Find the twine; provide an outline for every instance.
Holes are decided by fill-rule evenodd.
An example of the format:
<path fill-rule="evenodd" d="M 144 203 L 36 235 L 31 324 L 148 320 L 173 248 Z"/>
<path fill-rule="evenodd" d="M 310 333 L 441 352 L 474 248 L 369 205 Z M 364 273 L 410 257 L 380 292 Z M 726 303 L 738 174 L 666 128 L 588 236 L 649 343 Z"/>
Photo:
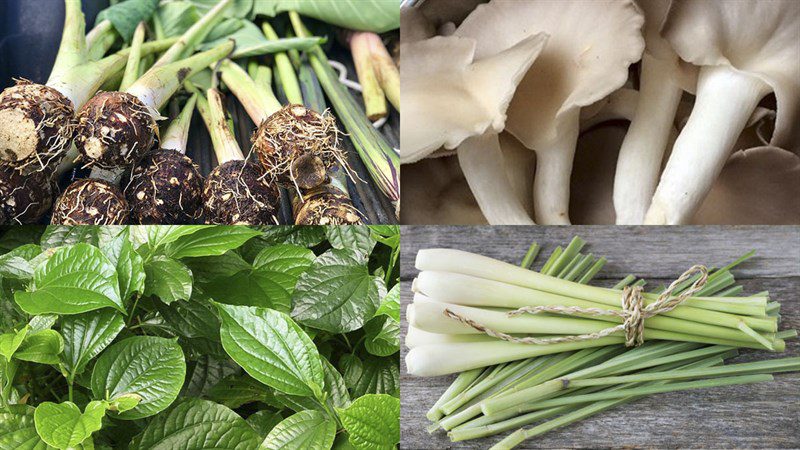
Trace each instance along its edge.
<path fill-rule="evenodd" d="M 568 336 L 547 338 L 527 337 L 520 338 L 491 329 L 475 321 L 458 314 L 449 309 L 444 310 L 445 315 L 492 337 L 514 343 L 543 345 L 599 339 L 621 331 L 625 332 L 625 345 L 629 347 L 641 345 L 644 341 L 644 320 L 672 310 L 704 287 L 708 279 L 708 270 L 704 265 L 694 265 L 669 285 L 652 304 L 645 306 L 642 286 L 627 286 L 623 289 L 621 299 L 622 310 L 610 310 L 599 308 L 589 308 L 553 305 L 549 306 L 531 306 L 523 307 L 508 313 L 509 318 L 524 314 L 553 313 L 568 315 L 613 316 L 622 318 L 624 323 L 592 333 Z M 697 272 L 701 276 L 687 289 L 675 297 L 671 295 L 679 285 L 692 277 Z"/>

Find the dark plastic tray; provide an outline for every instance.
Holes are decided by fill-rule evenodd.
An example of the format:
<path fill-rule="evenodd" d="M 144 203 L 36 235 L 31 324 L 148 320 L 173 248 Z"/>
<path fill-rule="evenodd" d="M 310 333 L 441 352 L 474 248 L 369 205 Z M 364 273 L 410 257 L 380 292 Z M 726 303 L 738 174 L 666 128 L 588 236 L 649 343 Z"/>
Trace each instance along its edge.
<path fill-rule="evenodd" d="M 54 61 L 60 40 L 64 11 L 63 0 L 0 0 L 0 90 L 14 83 L 12 78 L 25 78 L 37 82 L 45 82 Z M 349 139 L 345 137 L 343 143 L 348 155 L 348 161 L 362 182 L 347 181 L 350 195 L 355 205 L 364 215 L 368 223 L 383 224 L 398 224 L 392 204 L 375 185 Z M 210 139 L 199 115 L 195 113 L 190 131 L 187 155 L 197 163 L 205 177 L 217 164 Z M 234 97 L 229 95 L 227 99 L 228 108 L 233 120 L 236 137 L 245 154 L 250 149 L 250 136 L 255 127 L 241 105 Z M 380 130 L 392 147 L 399 148 L 399 114 L 393 109 L 389 119 Z M 83 0 L 83 7 L 87 20 L 87 29 L 92 27 L 96 14 L 108 5 L 108 0 Z M 352 59 L 347 50 L 335 44 L 329 53 L 331 58 L 341 62 L 348 67 L 348 76 L 353 78 L 355 74 Z M 279 221 L 285 224 L 293 223 L 292 214 L 288 193 L 283 191 Z M 59 185 L 63 190 L 73 179 L 87 177 L 88 170 L 73 170 L 59 180 Z M 172 101 L 164 114 L 173 117 L 177 114 L 180 101 Z M 351 90 L 351 94 L 361 103 L 360 93 Z"/>

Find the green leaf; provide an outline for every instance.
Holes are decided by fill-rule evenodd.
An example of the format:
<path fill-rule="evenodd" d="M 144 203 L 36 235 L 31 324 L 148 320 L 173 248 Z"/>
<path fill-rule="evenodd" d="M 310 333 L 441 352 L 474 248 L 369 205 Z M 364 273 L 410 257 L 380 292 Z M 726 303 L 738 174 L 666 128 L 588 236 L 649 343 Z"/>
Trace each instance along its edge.
<path fill-rule="evenodd" d="M 142 257 L 135 251 L 129 237 L 130 232 L 130 228 L 125 228 L 112 239 L 102 245 L 102 250 L 111 263 L 116 269 L 118 277 L 121 296 L 123 300 L 129 299 L 134 292 L 142 293 L 144 289 L 145 278 L 145 274 Z"/>
<path fill-rule="evenodd" d="M 183 236 L 189 235 L 207 227 L 206 225 L 146 225 L 132 228 L 132 236 L 135 242 L 146 243 L 151 254 L 159 251 L 168 244 L 175 241 Z"/>
<path fill-rule="evenodd" d="M 95 398 L 101 398 L 111 401 L 128 394 L 135 394 L 141 397 L 140 403 L 132 410 L 118 414 L 118 418 L 131 420 L 151 416 L 165 409 L 177 398 L 184 381 L 186 370 L 183 352 L 180 346 L 172 340 L 164 338 L 147 336 L 135 336 L 123 340 L 106 349 L 95 364 L 92 375 L 91 386 Z"/>
<path fill-rule="evenodd" d="M 346 355 L 341 358 L 339 363 L 346 383 L 353 398 L 361 397 L 366 394 L 388 394 L 394 396 L 399 396 L 399 370 L 397 358 L 382 358 L 369 356 L 362 360 L 352 355 Z"/>
<path fill-rule="evenodd" d="M 52 328 L 55 324 L 59 316 L 52 314 L 47 314 L 45 315 L 38 315 L 32 317 L 28 324 L 32 332 L 36 332 Z"/>
<path fill-rule="evenodd" d="M 332 226 L 326 227 L 326 231 L 328 239 L 333 247 L 339 249 L 354 249 L 359 251 L 366 257 L 371 253 L 376 243 L 368 226 L 364 225 L 350 225 L 346 226 Z"/>
<path fill-rule="evenodd" d="M 201 14 L 193 4 L 187 1 L 172 1 L 161 6 L 156 13 L 158 19 L 163 31 L 164 37 L 176 37 L 181 35 L 201 18 Z"/>
<path fill-rule="evenodd" d="M 29 331 L 29 327 L 27 325 L 18 331 L 10 333 L 5 333 L 0 336 L 0 356 L 4 357 L 6 361 L 10 361 L 13 355 L 22 344 Z"/>
<path fill-rule="evenodd" d="M 234 251 L 228 251 L 222 255 L 216 256 L 202 257 L 192 258 L 185 261 L 185 262 L 192 272 L 196 282 L 209 282 L 216 279 L 230 277 L 242 271 L 248 271 L 252 268 L 250 264 Z"/>
<path fill-rule="evenodd" d="M 226 352 L 248 373 L 257 380 L 286 394 L 319 397 L 324 381 L 319 354 L 313 343 L 294 321 L 285 314 L 273 310 L 251 307 L 226 305 L 217 303 L 222 321 L 221 340 Z"/>
<path fill-rule="evenodd" d="M 156 301 L 156 307 L 166 321 L 175 331 L 179 336 L 190 338 L 205 338 L 214 341 L 219 341 L 220 322 L 216 309 L 207 298 L 196 293 L 189 301 L 177 301 L 167 305 Z"/>
<path fill-rule="evenodd" d="M 61 333 L 65 342 L 65 346 L 62 359 L 66 372 L 74 376 L 83 372 L 88 362 L 97 355 L 110 344 L 124 327 L 123 317 L 115 310 L 105 309 L 99 311 L 63 317 L 61 325 Z"/>
<path fill-rule="evenodd" d="M 36 407 L 34 418 L 36 431 L 40 438 L 49 445 L 61 449 L 70 449 L 76 447 L 90 437 L 92 433 L 99 430 L 102 425 L 102 419 L 105 415 L 107 405 L 100 401 L 92 401 L 86 407 L 83 414 L 78 406 L 71 402 L 66 402 L 58 404 L 50 402 L 45 402 Z"/>
<path fill-rule="evenodd" d="M 158 0 L 128 0 L 116 4 L 100 12 L 96 19 L 96 24 L 108 19 L 117 31 L 123 38 L 126 42 L 130 42 L 136 27 L 142 21 L 148 21 L 151 15 L 155 12 L 158 5 Z"/>
<path fill-rule="evenodd" d="M 262 236 L 260 240 L 264 241 L 264 245 L 291 244 L 307 247 L 312 247 L 326 240 L 325 227 L 319 226 L 270 226 L 261 228 Z"/>
<path fill-rule="evenodd" d="M 278 412 L 274 412 L 266 410 L 261 410 L 254 413 L 247 418 L 246 421 L 260 437 L 265 438 L 274 427 L 283 420 L 283 416 Z"/>
<path fill-rule="evenodd" d="M 240 370 L 238 366 L 226 356 L 224 360 L 218 359 L 208 355 L 203 355 L 193 364 L 189 365 L 186 381 L 183 390 L 182 395 L 187 396 L 194 396 L 198 397 L 205 396 L 210 389 L 225 377 L 236 373 Z"/>
<path fill-rule="evenodd" d="M 208 393 L 208 398 L 226 406 L 234 409 L 248 403 L 259 402 L 265 402 L 271 398 L 267 387 L 247 375 L 230 375 L 222 380 L 211 388 Z"/>
<path fill-rule="evenodd" d="M 59 356 L 64 349 L 64 341 L 61 335 L 55 330 L 48 329 L 28 334 L 25 338 L 23 342 L 14 354 L 14 358 L 19 360 L 45 364 L 57 365 L 60 361 Z"/>
<path fill-rule="evenodd" d="M 114 267 L 98 248 L 87 244 L 80 243 L 69 247 L 63 247 L 55 251 L 46 263 L 36 268 L 31 286 L 28 292 L 15 292 L 15 301 L 27 314 L 77 314 L 106 307 L 113 307 L 125 313 L 120 295 L 117 275 Z"/>
<path fill-rule="evenodd" d="M 175 259 L 190 257 L 216 256 L 224 254 L 226 251 L 238 248 L 251 238 L 261 234 L 257 231 L 246 227 L 216 226 L 211 226 L 199 230 L 191 234 L 182 236 L 165 246 L 165 254 Z"/>
<path fill-rule="evenodd" d="M 322 357 L 322 361 L 325 383 L 325 390 L 334 407 L 345 407 L 349 405 L 351 401 L 345 382 L 342 376 L 334 366 L 326 359 Z"/>
<path fill-rule="evenodd" d="M 261 439 L 245 421 L 238 414 L 226 407 L 207 400 L 190 399 L 179 403 L 168 411 L 153 418 L 142 433 L 135 439 L 131 446 L 131 450 L 192 450 L 201 449 L 210 450 L 214 449 L 225 450 L 253 450 L 259 448 Z"/>
<path fill-rule="evenodd" d="M 94 245 L 98 244 L 98 233 L 99 227 L 90 225 L 84 226 L 72 226 L 48 225 L 41 237 L 40 244 L 42 249 L 46 249 L 82 243 L 86 243 Z"/>
<path fill-rule="evenodd" d="M 350 406 L 344 409 L 337 408 L 337 413 L 349 435 L 350 442 L 359 450 L 377 450 L 392 449 L 400 442 L 400 400 L 394 396 L 369 394 L 355 400 Z"/>
<path fill-rule="evenodd" d="M 302 15 L 311 17 L 341 27 L 357 30 L 381 33 L 399 28 L 399 16 L 400 0 L 347 0 L 325 1 L 287 0 L 260 0 L 254 4 L 253 15 L 261 14 L 273 17 L 282 12 L 295 11 Z"/>
<path fill-rule="evenodd" d="M 352 331 L 362 327 L 366 321 L 374 315 L 386 290 L 381 278 L 371 275 L 364 263 L 360 253 L 349 250 L 341 250 L 333 249 L 317 258 L 311 268 L 300 276 L 293 295 L 294 308 L 291 316 L 305 325 L 334 333 L 342 333 Z"/>
<path fill-rule="evenodd" d="M 336 424 L 320 411 L 301 411 L 285 419 L 275 426 L 263 442 L 262 447 L 268 450 L 329 450 L 333 443 L 336 432 Z"/>
<path fill-rule="evenodd" d="M 234 52 L 230 57 L 236 59 L 289 51 L 287 50 L 294 49 L 302 51 L 325 42 L 325 39 L 320 37 L 302 37 L 286 38 L 275 41 L 268 40 L 260 29 L 250 21 L 242 20 L 241 25 L 235 32 L 226 36 L 223 36 L 216 40 L 210 41 L 200 46 L 200 50 L 207 50 L 224 42 L 231 39 L 236 42 L 236 47 Z"/>
<path fill-rule="evenodd" d="M 49 447 L 43 442 L 36 432 L 34 420 L 34 408 L 26 405 L 12 405 L 6 408 L 0 408 L 0 449 L 5 450 L 45 450 Z"/>
<path fill-rule="evenodd" d="M 177 300 L 187 300 L 191 297 L 193 280 L 191 271 L 181 262 L 165 256 L 156 256 L 145 264 L 144 268 L 146 275 L 144 293 L 145 297 L 153 295 L 161 299 L 163 302 L 168 304 Z"/>
<path fill-rule="evenodd" d="M 0 277 L 26 280 L 33 276 L 34 268 L 30 261 L 37 255 L 41 253 L 41 248 L 37 245 L 31 244 L 27 244 L 14 249 L 0 256 Z"/>
<path fill-rule="evenodd" d="M 389 356 L 400 350 L 400 301 L 399 294 L 401 285 L 397 284 L 388 292 L 377 312 L 375 318 L 371 319 L 364 327 L 365 333 L 365 347 L 371 354 L 379 356 Z"/>
<path fill-rule="evenodd" d="M 400 234 L 400 229 L 398 225 L 369 225 L 370 230 L 374 233 L 385 238 L 392 237 Z"/>

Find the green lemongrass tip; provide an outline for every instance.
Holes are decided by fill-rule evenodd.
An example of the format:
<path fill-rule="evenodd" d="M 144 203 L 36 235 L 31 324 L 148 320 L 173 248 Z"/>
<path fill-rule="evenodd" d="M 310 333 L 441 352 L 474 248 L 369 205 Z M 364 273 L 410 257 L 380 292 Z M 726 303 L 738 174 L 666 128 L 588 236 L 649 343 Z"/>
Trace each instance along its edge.
<path fill-rule="evenodd" d="M 718 295 L 722 297 L 733 297 L 740 296 L 744 290 L 744 287 L 740 285 L 729 287 L 726 289 L 715 292 L 711 292 L 710 295 Z"/>
<path fill-rule="evenodd" d="M 197 94 L 193 94 L 187 101 L 180 113 L 172 122 L 162 136 L 161 144 L 161 148 L 175 150 L 185 154 L 187 145 L 192 116 L 195 108 L 198 96 Z"/>
<path fill-rule="evenodd" d="M 217 4 L 204 15 L 201 19 L 196 22 L 181 36 L 179 40 L 164 53 L 154 64 L 153 68 L 165 66 L 191 54 L 196 46 L 201 43 L 216 24 L 224 18 L 223 13 L 228 6 L 233 3 L 233 0 L 220 0 Z"/>
<path fill-rule="evenodd" d="M 281 108 L 281 104 L 277 99 L 272 91 L 268 86 L 258 85 L 247 73 L 247 72 L 234 62 L 229 60 L 224 60 L 220 65 L 221 78 L 225 84 L 233 93 L 242 104 L 250 117 L 258 125 Z"/>
<path fill-rule="evenodd" d="M 385 46 L 380 36 L 375 33 L 368 33 L 367 39 L 373 68 L 378 78 L 379 83 L 387 98 L 396 110 L 400 111 L 400 78 L 399 71 L 392 58 Z"/>
<path fill-rule="evenodd" d="M 208 111 L 209 118 L 205 119 L 219 165 L 232 160 L 243 160 L 244 156 L 239 146 L 228 125 L 221 95 L 218 90 L 212 88 L 207 91 Z"/>
<path fill-rule="evenodd" d="M 786 330 L 780 331 L 776 333 L 776 339 L 790 339 L 798 336 L 798 333 L 796 329 L 789 329 L 791 330 Z"/>
<path fill-rule="evenodd" d="M 566 265 L 570 263 L 573 259 L 582 249 L 586 243 L 584 240 L 577 236 L 575 236 L 565 248 L 563 252 L 553 264 L 553 267 L 548 271 L 548 275 L 558 274 Z"/>
<path fill-rule="evenodd" d="M 580 260 L 564 277 L 565 280 L 573 281 L 581 274 L 585 272 L 590 265 L 594 262 L 594 258 L 593 254 L 589 253 L 582 258 Z"/>
<path fill-rule="evenodd" d="M 350 49 L 354 62 L 357 76 L 362 88 L 362 97 L 364 104 L 367 117 L 373 121 L 380 119 L 388 115 L 388 108 L 386 98 L 383 90 L 379 82 L 377 72 L 373 64 L 370 48 L 369 39 L 370 32 L 350 32 L 349 39 Z"/>
<path fill-rule="evenodd" d="M 599 257 L 592 265 L 580 278 L 577 282 L 581 284 L 588 284 L 603 268 L 607 261 L 606 257 Z"/>
<path fill-rule="evenodd" d="M 158 111 L 179 88 L 183 82 L 197 72 L 220 60 L 229 54 L 233 50 L 234 44 L 231 40 L 202 53 L 198 53 L 188 58 L 168 64 L 152 68 L 125 91 L 135 96 L 154 111 Z"/>
<path fill-rule="evenodd" d="M 563 252 L 563 248 L 561 246 L 557 246 L 553 251 L 539 272 L 543 274 L 552 275 L 551 270 L 556 260 L 560 257 Z"/>
<path fill-rule="evenodd" d="M 479 377 L 483 369 L 475 369 L 469 371 L 463 372 L 459 374 L 451 385 L 430 409 L 427 414 L 427 418 L 432 421 L 436 422 L 443 416 L 443 412 L 441 410 L 441 406 L 467 388 L 475 379 Z"/>
<path fill-rule="evenodd" d="M 535 242 L 530 245 L 530 246 L 523 258 L 521 263 L 521 267 L 530 268 L 538 255 L 541 249 L 541 247 Z"/>
<path fill-rule="evenodd" d="M 86 34 L 86 40 L 87 56 L 90 61 L 95 61 L 103 57 L 105 54 L 113 45 L 117 38 L 117 34 L 110 20 L 104 20 L 99 23 Z"/>
<path fill-rule="evenodd" d="M 368 120 L 350 93 L 338 80 L 338 76 L 331 67 L 323 50 L 318 45 L 308 49 L 309 60 L 345 129 L 350 136 L 351 141 L 371 176 L 381 191 L 393 202 L 398 206 L 400 185 L 399 179 L 400 169 L 399 153 L 389 146 L 385 139 L 373 126 Z M 294 11 L 290 11 L 289 16 L 295 32 L 300 37 L 306 37 L 310 36 L 299 15 Z"/>
<path fill-rule="evenodd" d="M 564 265 L 558 273 L 557 277 L 561 279 L 566 279 L 569 272 L 583 260 L 584 256 L 582 253 L 577 253 Z"/>
<path fill-rule="evenodd" d="M 641 287 L 646 285 L 647 283 L 648 282 L 644 279 L 640 279 L 638 280 L 631 285 L 633 286 L 637 286 Z"/>
<path fill-rule="evenodd" d="M 767 350 L 774 351 L 774 347 L 772 343 L 767 339 L 747 326 L 744 322 L 739 322 L 739 329 L 752 338 L 756 342 L 764 346 Z"/>
<path fill-rule="evenodd" d="M 60 81 L 65 76 L 88 61 L 86 49 L 85 24 L 84 16 L 81 10 L 81 0 L 65 0 L 65 18 L 61 41 L 54 65 L 47 83 L 47 86 Z"/>
<path fill-rule="evenodd" d="M 141 58 L 141 47 L 145 38 L 145 31 L 146 31 L 144 22 L 141 22 L 137 27 L 133 36 L 126 66 L 122 80 L 120 84 L 119 90 L 124 91 L 133 84 L 139 75 L 139 66 Z"/>
<path fill-rule="evenodd" d="M 612 287 L 612 289 L 616 290 L 620 290 L 624 288 L 625 287 L 630 285 L 636 281 L 636 277 L 634 275 L 630 274 L 629 274 Z"/>
<path fill-rule="evenodd" d="M 767 314 L 771 314 L 775 313 L 775 314 L 779 313 L 781 308 L 781 304 L 778 302 L 771 302 L 767 304 L 766 310 Z"/>
<path fill-rule="evenodd" d="M 297 76 L 288 55 L 284 52 L 279 52 L 274 54 L 275 66 L 285 94 L 288 101 L 293 104 L 303 104 L 303 97 L 298 80 Z M 265 21 L 262 25 L 262 30 L 268 40 L 273 41 L 279 40 L 279 37 L 269 23 Z"/>

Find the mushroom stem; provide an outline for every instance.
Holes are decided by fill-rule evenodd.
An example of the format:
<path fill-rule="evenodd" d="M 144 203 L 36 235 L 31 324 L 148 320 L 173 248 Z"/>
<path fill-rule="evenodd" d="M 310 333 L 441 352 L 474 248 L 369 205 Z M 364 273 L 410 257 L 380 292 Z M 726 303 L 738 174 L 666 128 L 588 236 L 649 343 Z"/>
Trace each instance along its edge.
<path fill-rule="evenodd" d="M 471 137 L 462 142 L 457 152 L 461 168 L 481 210 L 489 223 L 495 225 L 512 225 L 535 224 L 515 194 L 504 168 L 503 157 L 497 134 L 489 132 L 483 135 Z"/>
<path fill-rule="evenodd" d="M 696 102 L 687 123 L 677 139 L 645 218 L 645 224 L 683 224 L 689 221 L 701 204 L 731 153 L 733 146 L 760 100 L 770 92 L 770 87 L 760 79 L 743 73 L 726 66 L 704 66 L 699 73 Z"/>
<path fill-rule="evenodd" d="M 536 164 L 533 193 L 536 222 L 540 224 L 551 225 L 566 225 L 570 224 L 568 212 L 569 202 L 571 172 L 580 128 L 579 123 L 579 109 L 575 107 L 569 116 L 564 116 L 559 135 L 545 147 L 536 147 Z"/>
<path fill-rule="evenodd" d="M 657 184 L 664 156 L 683 89 L 672 81 L 676 78 L 674 72 L 677 62 L 677 55 L 673 60 L 665 61 L 651 56 L 645 52 L 642 61 L 641 86 L 635 114 L 621 146 L 617 162 L 613 197 L 617 225 L 635 225 L 642 224 Z"/>

